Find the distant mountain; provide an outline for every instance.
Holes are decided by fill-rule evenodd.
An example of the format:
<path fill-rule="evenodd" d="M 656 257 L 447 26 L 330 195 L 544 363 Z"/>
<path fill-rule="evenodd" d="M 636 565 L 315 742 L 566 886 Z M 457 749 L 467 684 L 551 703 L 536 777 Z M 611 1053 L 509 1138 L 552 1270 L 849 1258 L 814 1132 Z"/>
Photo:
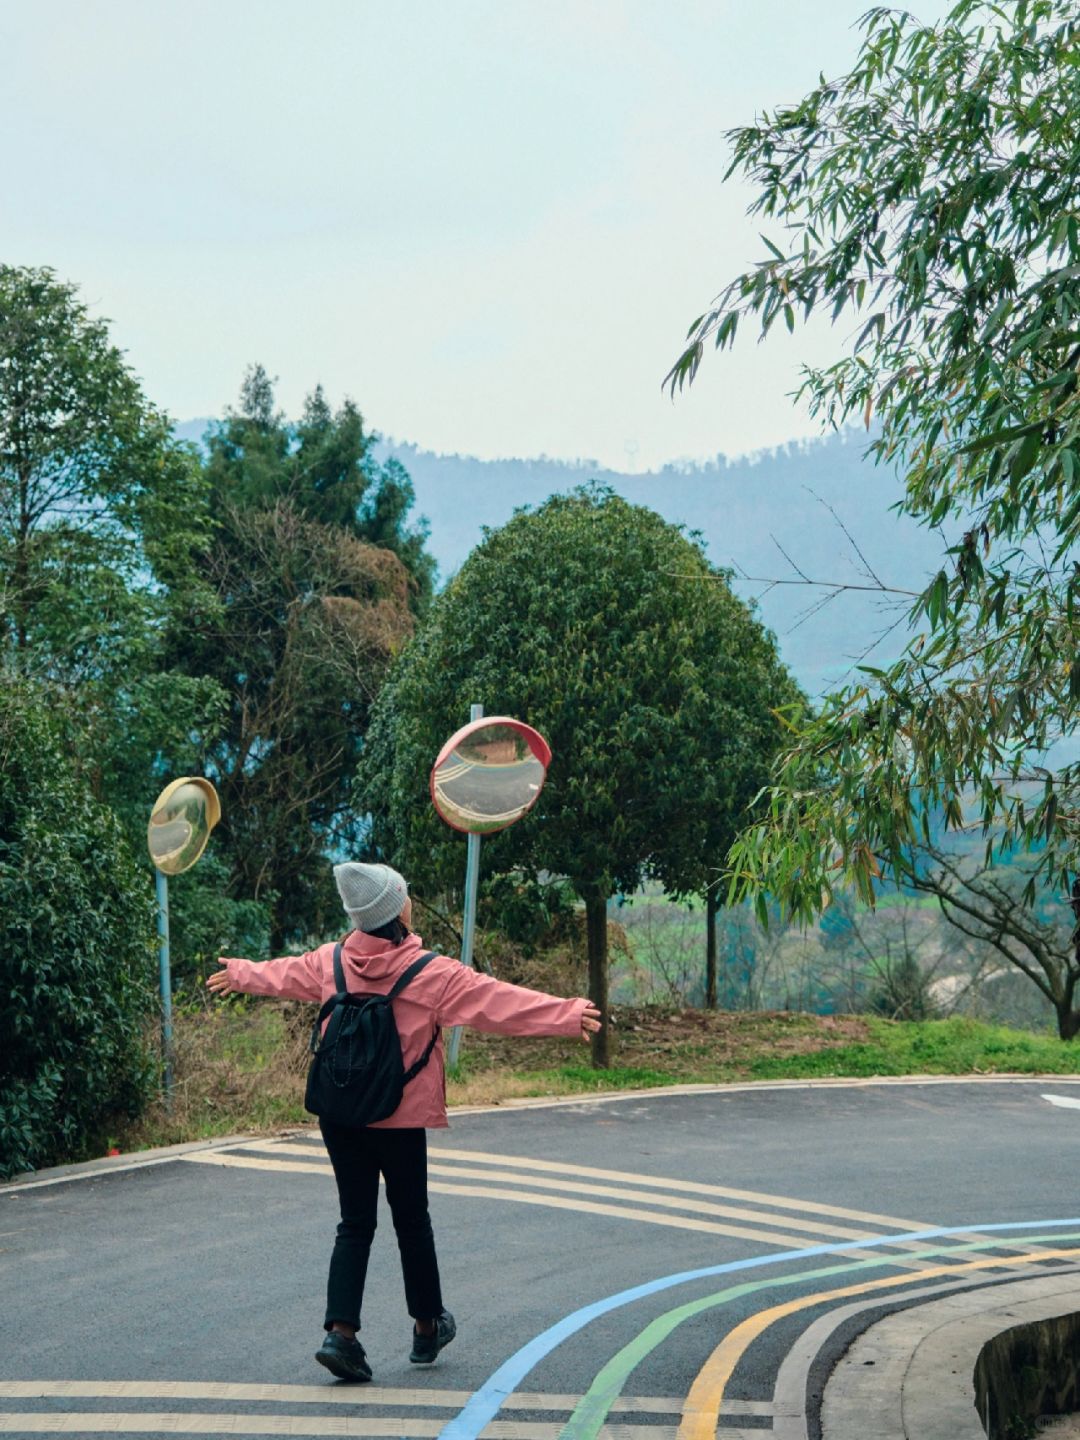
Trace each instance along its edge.
<path fill-rule="evenodd" d="M 540 459 L 481 460 L 466 456 L 434 454 L 404 442 L 383 441 L 380 453 L 397 457 L 414 479 L 418 510 L 431 523 L 431 546 L 444 579 L 460 565 L 487 527 L 502 525 L 519 506 L 540 504 L 550 495 L 596 479 L 633 502 L 651 506 L 668 519 L 700 533 L 714 562 L 766 580 L 799 581 L 796 565 L 809 579 L 872 585 L 855 547 L 882 582 L 915 591 L 941 566 L 942 540 L 889 510 L 902 494 L 898 477 L 865 459 L 866 436 L 848 433 L 743 458 L 637 474 L 610 471 L 593 463 Z M 828 590 L 787 582 L 770 589 L 762 580 L 736 579 L 736 588 L 745 598 L 758 597 L 761 616 L 778 635 L 785 659 L 812 696 L 844 679 L 857 659 L 887 630 L 893 632 L 870 654 L 870 664 L 894 658 L 902 642 L 909 601 L 864 591 L 844 593 L 828 601 Z"/>
<path fill-rule="evenodd" d="M 803 444 L 793 444 L 748 457 L 632 474 L 608 470 L 594 462 L 535 459 L 482 460 L 468 456 L 435 454 L 408 442 L 380 440 L 378 457 L 397 457 L 413 477 L 419 513 L 430 522 L 430 547 L 445 581 L 461 564 L 487 528 L 502 525 L 519 506 L 540 504 L 551 495 L 597 479 L 633 502 L 651 506 L 667 519 L 700 533 L 714 562 L 758 579 L 736 578 L 735 587 L 744 598 L 757 598 L 762 619 L 777 633 L 783 656 L 811 696 L 842 682 L 869 647 L 868 664 L 894 659 L 902 644 L 909 601 L 864 590 L 843 593 L 829 600 L 829 590 L 788 582 L 769 588 L 765 581 L 798 582 L 796 567 L 809 579 L 872 586 L 856 548 L 884 584 L 917 591 L 941 564 L 942 539 L 889 510 L 902 495 L 898 477 L 865 459 L 866 436 L 850 432 Z M 176 426 L 180 438 L 199 441 L 211 420 L 198 418 Z"/>

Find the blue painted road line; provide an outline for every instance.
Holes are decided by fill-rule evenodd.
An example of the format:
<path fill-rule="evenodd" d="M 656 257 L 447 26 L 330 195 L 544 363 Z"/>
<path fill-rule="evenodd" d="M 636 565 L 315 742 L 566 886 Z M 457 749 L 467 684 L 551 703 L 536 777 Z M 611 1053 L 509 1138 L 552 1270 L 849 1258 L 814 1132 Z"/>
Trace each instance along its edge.
<path fill-rule="evenodd" d="M 743 1270 L 860 1249 L 977 1233 L 1003 1233 L 1020 1230 L 1033 1231 L 1080 1225 L 1080 1216 L 1065 1219 L 965 1225 L 870 1237 L 862 1240 L 784 1251 L 669 1275 L 631 1288 L 576 1310 L 532 1339 L 499 1366 L 459 1412 L 440 1430 L 438 1440 L 476 1440 L 530 1371 L 555 1348 L 594 1319 L 643 1298 L 683 1284 Z"/>

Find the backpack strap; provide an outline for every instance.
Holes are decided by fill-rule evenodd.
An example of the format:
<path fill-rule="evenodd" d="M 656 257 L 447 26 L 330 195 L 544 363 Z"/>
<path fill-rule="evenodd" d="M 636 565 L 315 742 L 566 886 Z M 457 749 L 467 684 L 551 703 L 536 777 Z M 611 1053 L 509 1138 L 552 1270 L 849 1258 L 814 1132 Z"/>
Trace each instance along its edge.
<path fill-rule="evenodd" d="M 406 1071 L 403 1078 L 403 1084 L 408 1084 L 427 1064 L 441 1033 L 440 1027 L 436 1026 L 431 1039 L 421 1057 L 411 1066 Z"/>
<path fill-rule="evenodd" d="M 333 954 L 334 977 L 338 993 L 347 993 L 347 985 L 341 959 L 343 946 L 343 942 L 336 942 Z"/>
<path fill-rule="evenodd" d="M 342 1001 L 342 996 L 349 994 L 341 961 L 342 943 L 338 942 L 335 946 L 333 957 L 334 974 L 337 991 L 323 1004 L 313 1027 L 310 1048 L 312 1054 L 316 1053 L 323 1024 Z M 426 952 L 410 965 L 387 994 L 386 999 L 392 1002 L 401 992 L 430 961 L 435 958 L 436 952 Z M 433 1037 L 421 1058 L 406 1072 L 405 1082 L 411 1079 L 427 1064 L 441 1030 L 436 1027 Z"/>
<path fill-rule="evenodd" d="M 399 978 L 388 994 L 389 1001 L 395 999 L 401 992 L 430 961 L 435 958 L 435 952 L 426 952 L 414 962 Z M 407 1069 L 403 1077 L 403 1084 L 407 1084 L 426 1066 L 440 1035 L 440 1027 L 436 1026 L 431 1039 L 420 1058 Z"/>
<path fill-rule="evenodd" d="M 334 978 L 338 990 L 321 1006 L 317 1019 L 314 1024 L 309 1049 L 312 1054 L 316 1054 L 323 1024 L 341 1001 L 343 995 L 348 994 L 341 958 L 342 950 L 342 942 L 336 942 L 333 957 Z"/>
<path fill-rule="evenodd" d="M 414 978 L 435 958 L 436 952 L 426 952 L 410 965 L 395 983 L 387 995 L 387 999 L 394 1000 Z"/>

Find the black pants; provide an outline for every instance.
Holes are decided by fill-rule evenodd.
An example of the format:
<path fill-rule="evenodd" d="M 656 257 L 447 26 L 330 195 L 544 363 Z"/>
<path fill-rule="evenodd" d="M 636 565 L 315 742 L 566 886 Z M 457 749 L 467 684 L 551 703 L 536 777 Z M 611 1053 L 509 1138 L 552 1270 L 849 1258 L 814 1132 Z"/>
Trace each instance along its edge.
<path fill-rule="evenodd" d="M 348 1128 L 320 1120 L 320 1127 L 337 1180 L 341 1216 L 329 1270 L 325 1327 L 328 1331 L 336 1320 L 359 1329 L 361 1307 L 371 1245 L 376 1227 L 380 1171 L 384 1179 L 400 1253 L 408 1313 L 415 1319 L 430 1320 L 439 1317 L 443 1308 L 438 1267 L 427 1197 L 426 1133 L 424 1129 Z"/>

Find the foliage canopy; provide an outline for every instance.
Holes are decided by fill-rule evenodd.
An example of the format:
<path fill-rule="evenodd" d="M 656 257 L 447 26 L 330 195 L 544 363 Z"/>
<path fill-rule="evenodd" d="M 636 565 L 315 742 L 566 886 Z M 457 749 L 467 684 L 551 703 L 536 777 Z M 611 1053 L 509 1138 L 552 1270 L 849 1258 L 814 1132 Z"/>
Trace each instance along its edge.
<path fill-rule="evenodd" d="M 228 860 L 232 895 L 257 900 L 268 909 L 273 952 L 337 923 L 340 913 L 326 856 L 353 847 L 357 834 L 348 790 L 371 707 L 392 656 L 412 631 L 414 614 L 429 602 L 434 566 L 424 546 L 425 529 L 406 526 L 412 483 L 399 465 L 378 466 L 359 410 L 348 400 L 334 413 L 317 386 L 295 425 L 275 408 L 272 382 L 262 367 L 253 366 L 244 379 L 239 406 L 208 434 L 206 472 L 213 533 L 196 566 L 209 602 L 174 632 L 173 663 L 217 689 L 224 701 L 221 724 L 204 733 L 200 764 L 220 788 L 224 817 L 216 841 Z"/>
<path fill-rule="evenodd" d="M 136 866 L 113 813 L 93 799 L 73 767 L 43 694 L 24 683 L 0 685 L 0 1176 L 82 1154 L 114 1113 L 136 1114 L 155 1082 L 147 1026 L 153 1014 L 154 913 L 148 876 Z"/>
<path fill-rule="evenodd" d="M 436 564 L 426 548 L 427 522 L 407 523 L 416 496 L 407 470 L 394 458 L 380 464 L 374 449 L 379 436 L 367 429 L 358 407 L 347 398 L 334 413 L 320 384 L 307 396 L 299 422 L 291 422 L 275 406 L 273 381 L 261 365 L 249 367 L 241 387 L 239 407 L 209 430 L 207 465 L 211 513 L 217 520 L 234 511 L 252 511 L 289 503 L 301 518 L 333 528 L 397 555 L 407 571 L 412 609 L 422 611 L 431 600 Z"/>
<path fill-rule="evenodd" d="M 401 657 L 377 701 L 356 784 L 357 810 L 371 812 L 373 847 L 397 863 L 429 895 L 457 887 L 463 869 L 463 844 L 434 814 L 426 784 L 437 751 L 479 701 L 488 714 L 512 714 L 536 726 L 552 745 L 554 760 L 536 809 L 518 825 L 483 841 L 483 867 L 487 873 L 567 876 L 589 913 L 592 996 L 604 1006 L 607 899 L 636 889 L 645 874 L 657 875 L 673 891 L 701 891 L 717 876 L 709 864 L 708 845 L 730 842 L 745 805 L 763 782 L 780 737 L 774 708 L 796 696 L 771 640 L 693 541 L 655 514 L 597 486 L 553 498 L 534 511 L 520 511 L 501 529 L 490 531 L 434 605 L 426 623 Z"/>
<path fill-rule="evenodd" d="M 239 410 L 214 429 L 205 450 L 176 441 L 170 419 L 149 402 L 104 322 L 91 316 L 75 288 L 44 268 L 0 266 L 0 998 L 0 1150 L 4 1167 L 19 1169 L 82 1152 L 117 1108 L 137 1108 L 153 1086 L 145 1039 L 156 1009 L 150 977 L 153 890 L 144 839 L 149 806 L 167 778 L 204 772 L 220 782 L 227 817 L 209 856 L 173 886 L 173 959 L 181 983 L 221 949 L 257 952 L 319 925 L 329 874 L 325 852 L 349 842 L 348 781 L 374 694 L 388 663 L 430 596 L 434 573 L 423 523 L 409 527 L 412 481 L 396 462 L 378 463 L 358 409 L 347 401 L 335 414 L 317 388 L 296 425 L 275 412 L 271 381 L 258 366 L 248 373 Z"/>
<path fill-rule="evenodd" d="M 286 501 L 268 510 L 235 509 L 223 515 L 204 568 L 216 605 L 191 623 L 182 639 L 182 658 L 192 674 L 212 678 L 228 698 L 224 724 L 204 741 L 204 768 L 220 789 L 223 811 L 218 840 L 229 856 L 233 892 L 270 905 L 272 950 L 279 954 L 288 939 L 302 937 L 339 916 L 326 855 L 356 841 L 348 790 L 372 704 L 392 655 L 411 631 L 408 576 L 395 554 L 361 542 L 344 530 L 304 518 Z M 320 903 L 330 895 L 330 916 Z"/>
<path fill-rule="evenodd" d="M 191 453 L 172 439 L 168 418 L 149 404 L 103 321 L 91 319 L 72 285 L 59 281 L 50 270 L 0 265 L 0 603 L 0 653 L 15 654 L 25 668 L 49 668 L 53 675 L 92 676 L 104 664 L 135 600 L 127 592 L 138 575 L 170 586 L 182 581 L 190 548 L 205 537 L 198 467 Z"/>
<path fill-rule="evenodd" d="M 790 749 L 769 794 L 769 811 L 734 848 L 735 890 L 781 896 L 792 913 L 807 919 L 848 882 L 867 900 L 883 867 L 910 876 L 935 816 L 985 827 L 987 849 L 1025 847 L 1038 855 L 1031 883 L 1058 884 L 1078 867 L 1077 764 L 1046 765 L 1046 751 L 1075 730 L 1080 674 L 1076 624 L 1080 571 L 1074 559 L 1080 526 L 1080 77 L 1075 61 L 1080 23 L 1073 0 L 960 0 L 938 26 L 921 25 L 910 13 L 874 8 L 854 70 L 733 134 L 733 165 L 757 190 L 752 211 L 774 224 L 761 261 L 733 280 L 691 328 L 687 345 L 668 378 L 673 388 L 693 381 L 708 344 L 728 348 L 749 322 L 763 335 L 781 318 L 789 329 L 816 312 L 856 324 L 848 354 L 831 367 L 806 370 L 801 391 L 825 422 L 876 424 L 870 452 L 906 473 L 902 510 L 930 526 L 952 526 L 960 536 L 912 612 L 920 632 L 897 661 L 831 698 Z"/>

